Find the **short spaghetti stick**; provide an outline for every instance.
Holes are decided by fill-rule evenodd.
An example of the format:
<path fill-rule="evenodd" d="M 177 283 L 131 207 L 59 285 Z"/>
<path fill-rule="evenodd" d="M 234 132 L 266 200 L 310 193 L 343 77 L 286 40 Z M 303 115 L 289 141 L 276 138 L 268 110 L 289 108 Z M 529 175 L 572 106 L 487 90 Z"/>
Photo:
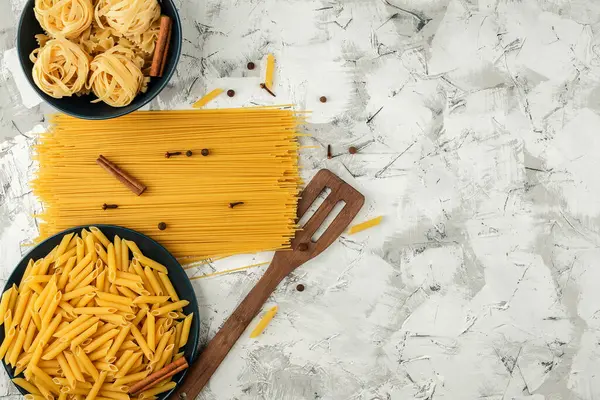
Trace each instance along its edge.
<path fill-rule="evenodd" d="M 273 86 L 274 77 L 275 61 L 273 54 L 268 54 L 266 61 L 265 83 L 264 81 L 264 83 L 267 89 L 272 90 Z"/>
<path fill-rule="evenodd" d="M 219 88 L 213 90 L 194 103 L 192 106 L 194 108 L 199 108 L 204 106 L 214 99 L 222 93 L 224 92 L 224 90 Z"/>
<path fill-rule="evenodd" d="M 360 232 L 378 225 L 381 223 L 383 217 L 381 216 L 380 216 L 364 222 L 353 226 L 348 230 L 348 234 L 354 234 Z"/>

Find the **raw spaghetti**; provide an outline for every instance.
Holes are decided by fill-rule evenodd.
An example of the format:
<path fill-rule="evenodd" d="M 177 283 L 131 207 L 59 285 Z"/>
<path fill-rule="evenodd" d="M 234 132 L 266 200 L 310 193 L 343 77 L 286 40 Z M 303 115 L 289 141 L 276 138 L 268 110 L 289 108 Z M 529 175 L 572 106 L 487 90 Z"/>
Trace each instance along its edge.
<path fill-rule="evenodd" d="M 304 118 L 296 111 L 274 107 L 236 109 L 138 112 L 114 120 L 84 121 L 60 114 L 52 116 L 50 132 L 44 133 L 36 147 L 40 170 L 32 184 L 35 193 L 43 202 L 44 210 L 40 216 L 40 239 L 70 227 L 86 224 L 116 224 L 137 230 L 158 240 L 178 257 L 205 258 L 286 248 L 296 229 L 296 209 L 299 187 L 297 127 Z M 148 190 L 137 197 L 95 163 L 100 153 L 146 185 Z M 119 208 L 102 210 L 103 203 L 117 204 Z M 165 158 L 166 151 L 181 151 L 181 155 Z M 168 229 L 161 231 L 157 226 L 160 221 L 166 223 Z M 210 150 L 208 156 L 202 156 L 202 149 Z M 229 203 L 242 202 L 232 209 Z M 189 158 L 185 153 L 189 150 L 193 153 Z"/>

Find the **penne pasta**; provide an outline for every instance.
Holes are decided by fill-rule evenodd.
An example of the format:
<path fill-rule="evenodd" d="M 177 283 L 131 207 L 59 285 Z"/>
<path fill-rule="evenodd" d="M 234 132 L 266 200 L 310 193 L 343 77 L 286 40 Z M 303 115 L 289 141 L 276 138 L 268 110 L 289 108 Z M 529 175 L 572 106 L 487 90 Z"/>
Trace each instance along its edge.
<path fill-rule="evenodd" d="M 179 299 L 168 277 L 166 268 L 143 255 L 135 243 L 115 236 L 111 242 L 97 227 L 92 232 L 72 233 L 63 236 L 58 246 L 44 257 L 37 260 L 29 260 L 21 281 L 4 292 L 0 300 L 0 323 L 4 323 L 5 337 L 0 346 L 0 358 L 15 368 L 15 383 L 28 391 L 31 400 L 97 400 L 131 400 L 128 391 L 130 386 L 173 360 L 184 356 L 177 351 L 187 344 L 193 314 L 184 315 L 180 312 L 189 302 Z M 157 389 L 169 384 L 170 378 L 158 383 Z M 145 392 L 148 399 L 154 399 L 153 388 Z"/>

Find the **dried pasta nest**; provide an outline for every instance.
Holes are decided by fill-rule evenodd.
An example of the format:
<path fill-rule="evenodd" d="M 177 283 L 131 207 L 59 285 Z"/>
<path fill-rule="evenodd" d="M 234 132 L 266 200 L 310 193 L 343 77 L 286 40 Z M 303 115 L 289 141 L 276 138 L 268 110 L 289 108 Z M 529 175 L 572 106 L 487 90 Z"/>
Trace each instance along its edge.
<path fill-rule="evenodd" d="M 66 39 L 57 39 L 47 40 L 47 38 L 39 37 L 40 42 L 45 42 L 43 47 L 36 49 L 31 53 L 30 58 L 34 65 L 32 73 L 34 81 L 39 88 L 47 94 L 55 98 L 60 98 L 78 93 L 84 89 L 90 67 L 90 57 L 76 44 Z"/>
<path fill-rule="evenodd" d="M 122 107 L 130 104 L 138 93 L 146 90 L 148 78 L 145 78 L 141 70 L 144 64 L 144 60 L 135 54 L 133 50 L 124 46 L 118 45 L 96 56 L 93 60 L 90 67 L 91 73 L 87 87 L 91 89 L 98 98 L 95 102 L 103 101 L 114 107 Z"/>
<path fill-rule="evenodd" d="M 157 0 L 132 0 L 128 1 L 116 0 L 100 0 L 96 3 L 95 12 L 95 19 L 97 24 L 103 28 L 106 26 L 113 28 L 119 35 L 123 36 L 140 35 L 147 31 L 155 21 L 159 19 L 160 15 L 160 7 Z"/>
<path fill-rule="evenodd" d="M 35 0 L 34 12 L 36 17 L 42 28 L 52 36 L 57 38 L 62 37 L 72 39 L 78 37 L 89 27 L 93 20 L 94 16 L 94 9 L 91 0 Z"/>

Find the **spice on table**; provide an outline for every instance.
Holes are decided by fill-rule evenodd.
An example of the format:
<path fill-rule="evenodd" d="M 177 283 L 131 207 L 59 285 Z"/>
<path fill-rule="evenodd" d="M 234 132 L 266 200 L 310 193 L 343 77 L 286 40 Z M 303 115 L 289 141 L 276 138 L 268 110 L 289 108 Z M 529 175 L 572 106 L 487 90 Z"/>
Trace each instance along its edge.
<path fill-rule="evenodd" d="M 160 20 L 160 26 L 157 40 L 150 71 L 150 77 L 161 77 L 161 70 L 164 70 L 163 64 L 165 61 L 166 53 L 168 52 L 168 48 L 171 29 L 172 25 L 172 21 L 170 17 L 163 15 Z"/>
<path fill-rule="evenodd" d="M 300 292 L 304 291 L 305 290 L 305 286 L 303 284 L 299 284 L 296 286 L 296 290 Z"/>
<path fill-rule="evenodd" d="M 252 70 L 256 67 L 255 66 L 254 62 L 248 62 L 247 64 L 247 68 L 248 70 Z"/>
<path fill-rule="evenodd" d="M 118 206 L 117 204 L 108 204 L 104 203 L 102 207 L 103 210 L 111 209 L 115 209 L 119 207 Z"/>
<path fill-rule="evenodd" d="M 210 153 L 208 149 L 202 149 L 201 151 L 201 155 L 204 156 L 208 156 Z"/>
<path fill-rule="evenodd" d="M 159 77 L 163 77 L 162 76 L 164 72 L 167 61 L 168 54 L 170 47 L 172 32 L 172 22 L 171 25 L 168 31 L 167 42 L 164 51 L 159 74 Z"/>
<path fill-rule="evenodd" d="M 298 246 L 298 250 L 302 252 L 307 251 L 308 249 L 308 244 L 306 243 L 300 243 Z"/>
<path fill-rule="evenodd" d="M 158 229 L 161 230 L 161 231 L 166 229 L 167 228 L 167 224 L 164 222 L 160 222 L 158 225 Z"/>
<path fill-rule="evenodd" d="M 186 156 L 189 157 L 191 157 L 193 154 L 191 150 L 187 150 L 186 152 Z"/>
<path fill-rule="evenodd" d="M 189 366 L 184 356 L 175 361 L 171 363 L 166 365 L 159 370 L 153 373 L 144 379 L 133 385 L 129 389 L 129 394 L 134 394 L 138 392 L 145 391 L 166 379 L 188 368 Z"/>
<path fill-rule="evenodd" d="M 357 149 L 356 147 L 352 146 L 348 148 L 348 150 L 350 154 L 356 154 L 358 150 Z"/>
<path fill-rule="evenodd" d="M 227 96 L 230 97 L 234 97 L 235 95 L 235 91 L 233 89 L 229 89 L 227 92 Z"/>
<path fill-rule="evenodd" d="M 330 144 L 328 144 L 327 147 L 327 157 L 328 159 L 332 159 L 332 148 Z"/>
<path fill-rule="evenodd" d="M 325 96 L 321 96 L 319 99 L 321 103 L 326 103 L 327 101 L 327 97 Z"/>
<path fill-rule="evenodd" d="M 260 87 L 265 90 L 274 97 L 276 97 L 276 95 L 264 84 L 266 83 L 262 83 L 261 82 Z"/>
<path fill-rule="evenodd" d="M 175 152 L 166 152 L 165 154 L 165 158 L 169 158 L 173 156 L 181 155 L 182 153 L 179 151 Z"/>
<path fill-rule="evenodd" d="M 139 196 L 146 190 L 146 186 L 121 169 L 115 164 L 102 155 L 100 155 L 95 162 L 99 165 L 112 175 L 117 179 L 130 190 L 134 193 Z"/>
<path fill-rule="evenodd" d="M 245 203 L 243 202 L 231 202 L 233 203 L 229 203 L 229 208 L 233 208 L 239 205 L 243 205 Z"/>

